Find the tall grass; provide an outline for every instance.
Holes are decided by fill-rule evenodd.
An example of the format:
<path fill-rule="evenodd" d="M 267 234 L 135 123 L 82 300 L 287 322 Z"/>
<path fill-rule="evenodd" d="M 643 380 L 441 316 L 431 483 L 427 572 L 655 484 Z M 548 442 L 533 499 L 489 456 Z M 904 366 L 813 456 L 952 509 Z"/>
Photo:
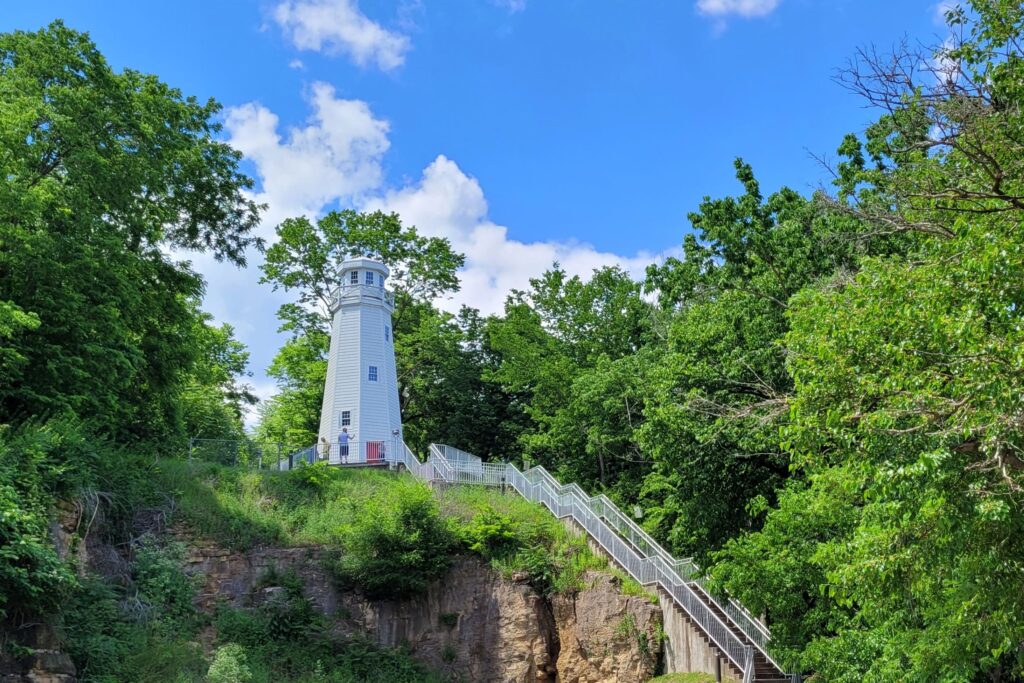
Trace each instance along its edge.
<path fill-rule="evenodd" d="M 177 515 L 196 531 L 232 548 L 245 549 L 262 544 L 296 545 L 323 544 L 373 553 L 373 543 L 387 543 L 381 553 L 402 548 L 404 534 L 421 538 L 425 530 L 400 517 L 403 508 L 419 505 L 416 515 L 440 514 L 457 547 L 449 549 L 434 535 L 434 552 L 449 556 L 452 549 L 479 555 L 505 576 L 527 575 L 538 590 L 548 593 L 570 592 L 585 589 L 584 576 L 591 570 L 610 572 L 621 578 L 623 592 L 656 602 L 656 597 L 591 549 L 585 537 L 569 529 L 540 505 L 521 498 L 516 492 L 484 487 L 457 486 L 432 494 L 428 486 L 408 475 L 372 470 L 330 468 L 324 464 L 302 467 L 289 472 L 257 472 L 207 463 L 170 460 L 161 462 L 157 471 L 165 490 L 172 491 L 178 505 Z M 447 564 L 424 562 L 422 569 L 430 576 Z M 381 571 L 368 561 L 363 575 Z M 349 568 L 348 577 L 359 575 L 359 568 Z M 433 494 L 433 503 L 423 500 Z"/>

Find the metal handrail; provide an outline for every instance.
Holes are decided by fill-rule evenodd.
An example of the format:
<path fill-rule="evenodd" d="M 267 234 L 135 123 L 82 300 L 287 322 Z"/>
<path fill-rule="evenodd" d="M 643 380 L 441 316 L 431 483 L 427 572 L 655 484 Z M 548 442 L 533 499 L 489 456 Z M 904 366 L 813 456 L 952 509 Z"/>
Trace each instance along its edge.
<path fill-rule="evenodd" d="M 473 454 L 442 444 L 430 444 L 427 461 L 423 462 L 402 442 L 401 447 L 387 451 L 386 458 L 391 465 L 401 464 L 415 476 L 423 480 L 456 484 L 475 484 L 489 486 L 511 486 L 525 499 L 543 504 L 557 517 L 570 517 L 594 539 L 616 563 L 641 584 L 661 586 L 742 673 L 744 683 L 751 683 L 754 673 L 754 647 L 774 665 L 782 671 L 766 649 L 771 636 L 765 626 L 733 599 L 723 603 L 714 598 L 693 561 L 688 558 L 677 560 L 603 494 L 591 497 L 575 483 L 563 485 L 543 467 L 537 466 L 521 471 L 511 463 L 486 463 Z M 288 465 L 299 456 L 308 457 L 312 447 L 291 456 L 284 463 Z M 713 609 L 712 605 L 729 618 L 735 628 L 724 622 Z M 692 585 L 699 586 L 704 595 L 697 595 Z"/>
<path fill-rule="evenodd" d="M 511 464 L 506 464 L 502 483 L 507 483 L 525 498 L 543 504 L 557 517 L 570 517 L 578 524 L 630 575 L 643 584 L 656 584 L 665 589 L 702 629 L 722 652 L 748 677 L 753 671 L 752 648 L 734 633 L 675 570 L 677 561 L 626 517 L 604 496 L 591 498 L 576 484 L 562 485 L 542 467 L 531 468 L 524 473 Z M 438 470 L 447 482 L 461 483 L 465 478 L 460 472 L 478 473 L 482 465 L 490 465 L 469 454 L 457 464 L 446 460 L 445 455 L 450 447 L 431 445 L 431 460 L 445 460 L 445 465 Z M 609 518 L 625 528 L 626 534 L 609 524 Z"/>
<path fill-rule="evenodd" d="M 537 472 L 538 476 L 560 491 L 571 491 L 587 500 L 592 507 L 603 511 L 602 515 L 623 537 L 648 556 L 660 557 L 667 565 L 672 566 L 680 577 L 696 583 L 716 606 L 729 616 L 745 635 L 763 651 L 766 651 L 770 635 L 765 625 L 755 618 L 737 602 L 731 598 L 723 604 L 715 599 L 704 578 L 699 575 L 698 566 L 689 558 L 677 560 L 634 521 L 626 515 L 603 493 L 590 498 L 576 483 L 560 485 L 555 478 L 541 466 L 536 466 L 527 471 L 531 473 Z"/>

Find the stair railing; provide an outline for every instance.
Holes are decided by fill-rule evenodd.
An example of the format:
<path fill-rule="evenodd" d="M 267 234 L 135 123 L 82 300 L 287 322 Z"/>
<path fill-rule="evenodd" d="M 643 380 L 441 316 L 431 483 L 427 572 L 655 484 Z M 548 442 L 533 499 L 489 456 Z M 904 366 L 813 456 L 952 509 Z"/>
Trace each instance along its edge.
<path fill-rule="evenodd" d="M 525 499 L 543 504 L 558 518 L 569 517 L 582 528 L 631 576 L 643 585 L 660 585 L 708 636 L 715 645 L 743 674 L 743 683 L 752 683 L 755 669 L 754 647 L 774 665 L 782 670 L 766 651 L 770 635 L 764 624 L 732 599 L 723 603 L 715 599 L 692 560 L 675 558 L 603 494 L 592 497 L 574 483 L 563 485 L 542 466 L 534 466 L 523 472 L 511 463 L 486 463 L 473 454 L 442 444 L 430 444 L 427 462 L 422 462 L 403 442 L 397 453 L 386 456 L 389 462 L 402 465 L 418 479 L 455 484 L 472 484 L 492 486 L 511 486 Z M 728 616 L 748 642 L 743 641 L 715 612 L 708 602 Z M 308 448 L 282 462 L 281 470 L 308 458 Z M 692 585 L 700 586 L 703 596 L 696 593 Z M 792 673 L 793 681 L 799 681 L 799 675 Z"/>

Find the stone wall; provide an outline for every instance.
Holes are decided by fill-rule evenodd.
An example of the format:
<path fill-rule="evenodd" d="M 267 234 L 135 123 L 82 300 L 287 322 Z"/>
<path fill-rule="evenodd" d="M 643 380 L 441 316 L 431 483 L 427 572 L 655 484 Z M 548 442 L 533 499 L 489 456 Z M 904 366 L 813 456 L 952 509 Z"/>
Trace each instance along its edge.
<path fill-rule="evenodd" d="M 739 683 L 742 677 L 740 673 L 728 663 L 727 658 L 721 656 L 718 649 L 675 603 L 669 596 L 661 594 L 662 621 L 665 636 L 663 654 L 665 672 L 702 672 L 714 675 L 720 671 L 721 680 Z"/>

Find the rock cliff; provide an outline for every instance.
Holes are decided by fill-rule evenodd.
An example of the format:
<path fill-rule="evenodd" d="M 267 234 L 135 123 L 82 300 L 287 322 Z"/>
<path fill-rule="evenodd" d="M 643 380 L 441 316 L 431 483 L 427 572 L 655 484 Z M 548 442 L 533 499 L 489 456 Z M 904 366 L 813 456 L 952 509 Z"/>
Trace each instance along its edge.
<path fill-rule="evenodd" d="M 368 600 L 356 592 L 337 590 L 322 563 L 331 555 L 325 548 L 262 548 L 240 553 L 189 538 L 186 572 L 202 577 L 198 606 L 209 611 L 221 599 L 241 608 L 257 604 L 266 589 L 262 580 L 269 572 L 293 572 L 301 579 L 307 596 L 319 611 L 333 619 L 338 632 L 367 634 L 383 646 L 405 646 L 421 662 L 458 680 L 518 683 L 540 681 L 583 683 L 644 680 L 654 675 L 660 651 L 661 610 L 642 598 L 622 595 L 616 577 L 594 572 L 587 574 L 580 592 L 547 598 L 537 593 L 522 575 L 507 579 L 476 558 L 459 558 L 445 576 L 422 595 L 404 600 Z"/>

